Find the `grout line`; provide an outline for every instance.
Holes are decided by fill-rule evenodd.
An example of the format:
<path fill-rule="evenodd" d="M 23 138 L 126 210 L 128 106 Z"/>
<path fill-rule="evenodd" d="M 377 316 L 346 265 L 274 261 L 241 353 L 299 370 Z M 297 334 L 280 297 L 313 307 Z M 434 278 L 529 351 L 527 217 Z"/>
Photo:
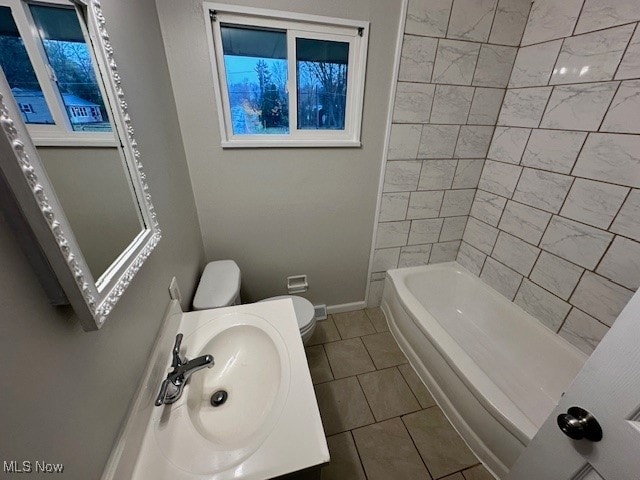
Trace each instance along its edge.
<path fill-rule="evenodd" d="M 539 248 L 547 253 L 556 256 L 569 263 L 575 266 L 596 274 L 595 269 L 591 270 L 583 266 L 577 264 L 553 252 L 547 250 L 540 246 L 541 241 L 534 244 L 527 240 L 521 238 L 505 230 L 502 230 L 487 223 L 483 220 L 477 218 L 471 215 L 471 218 L 489 227 L 498 229 L 500 232 L 504 232 L 518 238 L 523 241 L 532 246 Z M 563 219 L 577 223 L 581 225 L 600 230 L 601 231 L 613 235 L 611 243 L 612 243 L 616 236 L 637 243 L 638 241 L 630 237 L 612 232 L 603 230 L 600 228 L 557 214 L 552 214 L 545 228 L 544 227 L 542 238 L 546 232 L 553 217 L 559 217 Z M 617 285 L 629 290 L 629 288 L 603 275 L 597 274 Z M 539 210 L 535 207 L 530 206 L 514 200 L 507 200 L 515 203 Z M 471 244 L 467 241 L 464 242 L 468 244 L 477 250 L 480 251 L 479 249 Z M 506 203 L 503 212 L 506 210 Z M 486 190 L 478 189 L 484 192 Z M 491 192 L 485 192 L 491 194 Z M 602 258 L 604 258 L 605 252 Z M 596 267 L 599 267 L 599 263 Z M 504 198 L 499 195 L 496 195 Z M 546 213 L 550 212 L 543 212 Z"/>
<path fill-rule="evenodd" d="M 520 45 L 516 45 L 503 43 L 499 43 L 487 41 L 481 41 L 456 38 L 446 36 L 441 36 L 427 35 L 416 33 L 407 33 L 406 31 L 402 33 L 403 37 L 407 36 L 423 38 L 427 38 L 435 40 L 448 40 L 468 43 L 479 44 L 486 44 L 492 46 L 510 47 L 515 48 L 520 48 Z M 536 42 L 534 45 L 541 43 L 544 43 L 548 41 L 553 41 L 551 40 L 546 40 L 542 42 Z M 637 21 L 632 22 L 628 22 L 627 24 L 632 23 L 636 23 Z M 612 28 L 611 26 L 606 28 Z"/>
<path fill-rule="evenodd" d="M 541 245 L 542 240 L 544 237 L 555 215 L 556 216 L 560 216 L 557 214 L 551 214 L 547 221 L 546 222 L 545 226 L 542 230 L 542 233 L 539 240 L 538 241 L 535 245 L 537 247 L 542 248 Z M 530 208 L 534 208 L 536 207 L 532 207 Z"/>
<path fill-rule="evenodd" d="M 561 42 L 560 47 L 557 54 L 552 68 L 545 85 L 548 86 L 552 86 L 550 82 L 553 76 L 553 74 L 558 66 L 559 59 L 563 49 L 565 42 L 566 38 L 563 38 Z"/>
<path fill-rule="evenodd" d="M 593 316 L 585 312 L 580 308 L 572 305 L 572 311 L 573 309 L 577 310 L 587 316 L 591 318 L 602 325 L 608 328 L 609 329 L 612 327 L 608 325 L 599 320 Z"/>
<path fill-rule="evenodd" d="M 581 178 L 574 174 L 575 169 L 581 154 L 583 150 L 586 145 L 588 138 L 591 133 L 587 131 L 578 150 L 575 160 L 574 160 L 570 170 L 569 175 L 571 175 L 577 178 Z"/>
<path fill-rule="evenodd" d="M 425 460 L 422 456 L 414 439 L 402 416 L 400 416 L 400 420 L 412 443 L 418 455 L 428 474 L 431 479 L 435 478 L 431 472 Z M 447 422 L 449 422 L 448 420 L 447 418 Z M 428 407 L 431 408 L 433 407 Z"/>
<path fill-rule="evenodd" d="M 603 126 L 605 119 L 610 111 L 611 108 L 620 88 L 622 84 L 622 81 L 618 81 L 618 83 L 605 111 L 602 117 L 598 127 L 597 131 L 600 132 Z"/>
<path fill-rule="evenodd" d="M 523 165 L 523 163 L 524 155 L 527 150 L 528 145 L 533 134 L 534 129 L 533 128 L 528 132 L 527 139 L 526 139 L 522 153 L 521 153 L 519 158 L 518 165 L 525 166 L 527 165 Z M 552 172 L 555 173 L 559 173 L 557 172 Z M 534 167 L 530 167 L 528 168 L 532 168 Z M 535 130 L 539 130 L 537 129 L 535 129 Z"/>
<path fill-rule="evenodd" d="M 490 28 L 489 29 L 487 37 L 487 42 L 485 42 L 486 44 L 490 40 L 493 29 L 498 11 L 499 3 L 500 5 L 500 0 L 496 0 L 492 19 Z"/>
<path fill-rule="evenodd" d="M 433 64 L 431 70 L 431 72 L 428 79 L 430 84 L 435 84 L 438 82 L 434 82 L 435 70 L 436 62 L 438 58 L 439 54 L 441 38 L 437 38 L 436 41 L 436 46 L 434 55 L 433 60 Z M 434 100 L 435 98 L 435 88 L 434 90 Z"/>
<path fill-rule="evenodd" d="M 356 452 L 360 466 L 362 471 L 365 476 L 365 479 L 369 479 L 368 478 L 362 459 L 362 457 L 359 451 L 357 444 L 353 435 L 353 430 L 348 430 L 347 432 L 349 435 L 351 439 L 356 450 Z"/>
<path fill-rule="evenodd" d="M 358 337 L 363 345 L 368 356 L 371 361 L 372 365 L 373 365 L 375 370 L 373 371 L 378 371 L 378 368 L 375 362 L 371 353 L 367 347 L 366 343 L 362 340 L 362 336 Z M 376 335 L 374 334 L 370 334 L 368 335 L 364 335 L 365 336 Z M 368 373 L 370 372 L 365 372 Z"/>
<path fill-rule="evenodd" d="M 522 45 L 526 31 L 527 27 L 529 24 L 529 20 L 530 20 L 534 2 L 534 0 L 530 0 L 529 8 L 527 14 L 527 18 L 526 18 L 524 27 L 522 33 L 520 37 L 520 41 L 518 45 L 518 49 L 524 48 L 523 47 L 523 45 Z"/>
<path fill-rule="evenodd" d="M 624 50 L 619 63 L 614 72 L 613 79 L 616 79 L 616 77 L 621 66 L 624 60 L 626 54 L 630 46 L 635 34 L 639 31 L 639 28 L 637 23 L 632 32 L 629 40 Z"/>
<path fill-rule="evenodd" d="M 571 183 L 568 188 L 564 198 L 559 209 L 558 210 L 555 214 L 562 217 L 561 212 L 565 206 L 570 195 L 572 189 L 576 181 L 576 177 L 572 177 L 571 179 Z"/>
<path fill-rule="evenodd" d="M 608 253 L 615 240 L 616 236 L 614 233 L 608 244 L 604 252 L 593 269 L 594 270 L 589 270 L 593 273 L 603 277 L 604 278 L 609 278 L 605 276 L 598 273 L 597 272 Z M 614 281 L 609 279 L 612 283 L 614 283 L 618 286 L 619 284 L 618 283 Z M 629 290 L 628 288 L 623 286 L 624 285 L 620 285 L 624 287 L 625 289 Z"/>
<path fill-rule="evenodd" d="M 565 317 L 562 321 L 559 326 L 555 332 L 558 335 L 564 326 L 570 314 L 574 308 L 577 308 L 571 304 L 568 304 L 572 306 L 571 307 L 568 311 Z"/>
<path fill-rule="evenodd" d="M 522 129 L 544 130 L 564 132 L 568 132 L 597 133 L 605 135 L 614 135 L 637 136 L 639 132 L 603 131 L 593 130 L 575 129 L 551 127 L 546 126 L 542 127 L 538 127 L 515 125 L 498 124 L 500 125 L 473 123 L 475 124 L 447 123 L 429 123 L 401 122 L 393 122 L 394 125 L 438 126 L 456 126 L 460 127 L 464 126 L 475 127 L 492 127 L 499 128 Z M 578 83 L 576 84 L 562 84 L 550 86 L 532 87 L 533 88 L 547 88 L 560 87 L 583 86 L 588 83 Z M 398 159 L 387 159 L 386 162 L 407 161 L 415 160 L 418 158 L 402 158 Z M 623 80 L 614 80 L 603 82 L 589 82 L 592 83 L 619 83 Z M 636 81 L 640 79 L 628 79 L 631 81 Z M 454 155 L 449 158 L 459 158 Z M 436 158 L 439 159 L 447 159 L 445 158 Z"/>
<path fill-rule="evenodd" d="M 509 162 L 487 158 L 488 161 L 499 163 L 505 165 L 516 166 L 520 166 L 523 168 L 531 169 L 567 177 L 573 177 L 576 179 L 582 179 L 619 187 L 638 189 L 639 187 L 616 183 L 609 181 L 603 180 L 577 175 L 573 173 L 574 166 L 571 173 L 563 173 L 535 166 L 531 166 L 524 164 L 516 164 Z M 482 189 L 485 192 L 500 196 L 503 198 L 510 199 L 499 194 Z M 586 136 L 583 144 L 577 156 L 578 158 L 587 139 Z M 539 208 L 537 209 L 545 211 L 548 213 L 556 213 L 548 211 Z M 577 163 L 577 159 L 573 162 Z"/>
<path fill-rule="evenodd" d="M 373 418 L 374 418 L 374 423 L 380 423 L 376 417 L 375 414 L 364 389 L 358 375 L 356 375 L 356 380 L 363 395 L 365 399 L 365 401 Z M 366 372 L 369 373 L 373 373 L 371 372 Z"/>
<path fill-rule="evenodd" d="M 549 107 L 550 101 L 555 91 L 556 86 L 546 86 L 541 88 L 551 88 L 551 89 L 547 98 L 543 112 L 537 124 L 537 126 L 531 128 L 534 129 L 539 129 L 543 128 L 541 125 Z"/>
<path fill-rule="evenodd" d="M 618 235 L 610 230 L 625 204 L 633 191 L 633 188 L 627 187 L 629 189 L 620 205 L 612 219 L 609 223 L 606 229 L 607 232 L 614 233 L 614 235 Z"/>
<path fill-rule="evenodd" d="M 438 124 L 434 124 L 431 122 L 431 118 L 433 111 L 433 107 L 435 103 L 436 99 L 436 95 L 437 87 L 439 85 L 435 85 L 434 90 L 434 96 L 430 106 L 428 119 L 429 117 L 429 121 L 428 123 L 423 125 L 423 132 L 426 125 L 440 125 Z M 422 131 L 419 145 L 419 149 L 420 149 L 420 145 L 422 142 Z"/>
<path fill-rule="evenodd" d="M 513 73 L 517 59 L 518 55 L 520 52 L 521 47 L 516 47 L 516 54 L 513 61 L 509 75 L 507 79 L 506 85 L 504 88 L 505 92 L 505 96 L 506 96 L 506 92 L 510 89 L 509 87 Z M 502 110 L 502 107 L 504 103 L 504 96 L 502 101 L 500 110 Z M 526 28 L 526 22 L 525 24 L 525 30 Z M 524 36 L 524 32 L 523 30 L 523 34 Z M 527 20 L 528 22 L 528 17 Z"/>
<path fill-rule="evenodd" d="M 445 30 L 445 34 L 443 38 L 448 38 L 450 25 L 451 23 L 451 19 L 453 15 L 454 0 L 451 0 L 451 6 L 448 13 L 448 19 L 447 26 Z"/>
<path fill-rule="evenodd" d="M 577 16 L 575 20 L 575 23 L 573 27 L 571 37 L 576 36 L 576 31 L 579 21 L 584 9 L 585 3 L 586 5 L 586 0 L 583 0 L 581 7 Z"/>
<path fill-rule="evenodd" d="M 580 36 L 603 31 L 628 25 L 633 24 L 637 24 L 639 20 L 633 20 L 622 24 L 600 28 L 581 33 L 574 35 L 563 36 L 555 38 L 548 39 L 541 41 L 532 43 L 525 45 L 520 45 L 520 48 L 524 48 L 526 47 L 538 45 L 549 42 L 569 38 Z"/>
<path fill-rule="evenodd" d="M 336 377 L 335 376 L 332 368 L 326 351 L 324 347 L 324 344 L 320 344 L 320 345 L 322 348 L 323 354 L 324 354 L 328 364 L 331 375 L 333 380 L 335 380 Z"/>

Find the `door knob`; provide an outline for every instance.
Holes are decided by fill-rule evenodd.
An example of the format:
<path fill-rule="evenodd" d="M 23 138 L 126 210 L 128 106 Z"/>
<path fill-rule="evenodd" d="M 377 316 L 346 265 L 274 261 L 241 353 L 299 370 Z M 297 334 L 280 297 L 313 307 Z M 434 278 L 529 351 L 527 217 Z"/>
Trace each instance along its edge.
<path fill-rule="evenodd" d="M 568 409 L 567 413 L 557 416 L 557 423 L 562 432 L 569 437 L 575 440 L 586 439 L 590 441 L 597 442 L 601 440 L 603 436 L 602 430 L 600 425 L 593 415 L 587 411 L 577 406 L 573 406 Z"/>

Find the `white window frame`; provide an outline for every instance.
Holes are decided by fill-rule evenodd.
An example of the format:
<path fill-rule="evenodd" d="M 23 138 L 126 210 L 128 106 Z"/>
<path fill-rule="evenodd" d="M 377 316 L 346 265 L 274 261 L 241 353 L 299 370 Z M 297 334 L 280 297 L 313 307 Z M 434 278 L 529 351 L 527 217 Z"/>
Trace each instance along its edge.
<path fill-rule="evenodd" d="M 208 2 L 204 2 L 203 6 L 211 61 L 221 138 L 221 147 L 226 148 L 271 147 L 361 147 L 361 129 L 367 54 L 369 22 L 237 6 Z M 243 26 L 280 29 L 287 31 L 287 48 L 289 107 L 289 134 L 233 135 L 220 27 L 221 23 Z M 347 95 L 344 130 L 297 129 L 296 37 L 349 43 L 349 51 L 347 83 Z"/>
<path fill-rule="evenodd" d="M 57 85 L 53 71 L 49 64 L 46 53 L 29 8 L 29 3 L 57 6 L 62 6 L 73 9 L 78 15 L 78 10 L 72 0 L 39 0 L 31 2 L 23 0 L 0 0 L 0 6 L 9 7 L 19 32 L 43 94 L 45 101 L 54 120 L 54 124 L 27 124 L 27 128 L 36 146 L 72 146 L 115 147 L 119 145 L 115 131 L 109 132 L 90 132 L 74 131 L 66 111 L 65 105 Z M 91 43 L 90 37 L 83 20 L 78 20 L 88 47 L 100 91 L 106 107 L 108 118 L 112 126 L 112 130 L 115 128 L 111 112 L 108 105 L 106 93 Z"/>

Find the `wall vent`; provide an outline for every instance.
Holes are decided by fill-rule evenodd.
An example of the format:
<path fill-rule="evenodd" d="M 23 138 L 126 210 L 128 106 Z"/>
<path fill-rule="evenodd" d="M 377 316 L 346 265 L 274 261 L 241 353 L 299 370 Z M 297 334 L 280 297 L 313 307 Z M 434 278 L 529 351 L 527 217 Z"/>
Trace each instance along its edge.
<path fill-rule="evenodd" d="M 322 305 L 314 305 L 315 314 L 314 317 L 317 320 L 323 320 L 327 319 L 327 308 L 325 304 L 320 304 Z"/>

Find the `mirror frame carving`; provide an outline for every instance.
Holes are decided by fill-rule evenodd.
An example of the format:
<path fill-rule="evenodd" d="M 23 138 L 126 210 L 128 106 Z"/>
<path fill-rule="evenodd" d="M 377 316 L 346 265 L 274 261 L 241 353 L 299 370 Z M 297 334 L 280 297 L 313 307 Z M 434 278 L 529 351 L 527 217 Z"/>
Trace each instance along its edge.
<path fill-rule="evenodd" d="M 115 132 L 122 144 L 132 184 L 145 226 L 98 280 L 94 278 L 87 264 L 66 216 L 51 184 L 4 76 L 0 71 L 0 172 L 10 186 L 18 207 L 32 231 L 51 268 L 77 315 L 84 331 L 100 329 L 110 313 L 162 237 L 152 202 L 125 97 L 99 0 L 72 0 L 84 20 L 97 64 L 97 71 L 102 77 Z"/>

